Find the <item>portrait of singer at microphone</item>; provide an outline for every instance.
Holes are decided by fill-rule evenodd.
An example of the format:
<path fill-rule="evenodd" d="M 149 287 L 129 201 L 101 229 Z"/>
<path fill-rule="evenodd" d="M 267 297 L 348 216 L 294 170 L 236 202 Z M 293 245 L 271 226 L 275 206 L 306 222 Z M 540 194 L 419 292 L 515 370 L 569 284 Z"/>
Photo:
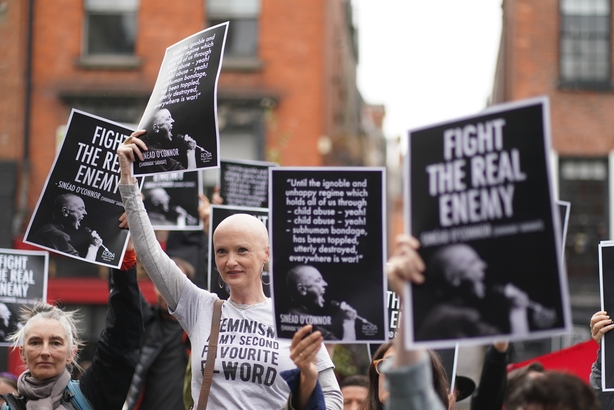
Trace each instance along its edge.
<path fill-rule="evenodd" d="M 286 277 L 287 287 L 291 305 L 288 313 L 299 316 L 308 316 L 314 319 L 314 329 L 322 333 L 324 340 L 356 341 L 356 321 L 371 324 L 367 320 L 360 316 L 354 308 L 344 301 L 327 300 L 325 296 L 328 284 L 318 269 L 309 265 L 299 265 L 290 269 Z"/>
<path fill-rule="evenodd" d="M 100 248 L 104 247 L 102 239 L 96 231 L 82 225 L 83 219 L 88 215 L 83 199 L 78 195 L 71 193 L 64 193 L 57 196 L 53 203 L 52 216 L 52 220 L 44 225 L 33 234 L 29 239 L 33 242 L 52 249 L 68 254 L 81 257 L 87 260 L 95 261 Z"/>
<path fill-rule="evenodd" d="M 523 335 L 534 329 L 543 329 L 551 327 L 557 320 L 557 311 L 530 299 L 526 291 L 511 282 L 486 286 L 487 264 L 473 248 L 466 244 L 452 244 L 437 250 L 430 259 L 425 275 L 425 291 L 422 295 L 419 310 L 428 312 L 416 327 L 416 340 L 430 340 L 464 338 L 503 334 Z"/>
<path fill-rule="evenodd" d="M 211 158 L 211 153 L 198 145 L 194 138 L 187 134 L 180 134 L 174 135 L 173 130 L 175 121 L 171 113 L 168 109 L 164 108 L 157 111 L 152 118 L 151 124 L 147 129 L 147 133 L 141 138 L 146 144 L 150 152 L 161 151 L 163 155 L 155 155 L 156 159 L 163 158 L 166 163 L 157 165 L 164 171 L 188 170 L 195 169 L 207 162 Z M 154 155 L 150 158 L 154 160 Z"/>
<path fill-rule="evenodd" d="M 196 216 L 191 215 L 181 206 L 172 204 L 172 198 L 164 188 L 157 187 L 149 189 L 143 189 L 143 201 L 150 220 L 153 226 L 175 226 L 198 225 L 199 220 Z"/>

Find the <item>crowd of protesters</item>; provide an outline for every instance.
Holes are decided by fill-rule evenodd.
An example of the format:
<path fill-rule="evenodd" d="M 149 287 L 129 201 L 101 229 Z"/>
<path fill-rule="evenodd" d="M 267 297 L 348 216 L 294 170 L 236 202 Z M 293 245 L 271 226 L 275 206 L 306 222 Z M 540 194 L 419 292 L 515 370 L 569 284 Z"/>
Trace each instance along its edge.
<path fill-rule="evenodd" d="M 224 301 L 196 284 L 199 274 L 188 258 L 171 258 L 161 246 L 151 225 L 140 191 L 131 173 L 131 163 L 147 148 L 140 139 L 145 132 L 137 131 L 118 149 L 121 176 L 119 187 L 126 213 L 120 218 L 120 227 L 130 229 L 132 237 L 121 270 L 113 270 L 106 325 L 99 339 L 93 362 L 82 373 L 78 381 L 70 379 L 73 368 L 79 368 L 78 353 L 82 343 L 76 315 L 43 302 L 23 311 L 19 330 L 8 337 L 18 349 L 26 369 L 19 377 L 10 373 L 0 373 L 0 393 L 5 403 L 3 409 L 148 409 L 157 407 L 180 409 L 208 405 L 209 408 L 263 408 L 344 409 L 344 410 L 422 409 L 422 410 L 454 409 L 459 400 L 470 399 L 471 410 L 614 409 L 608 394 L 601 391 L 600 361 L 597 359 L 591 370 L 591 386 L 573 375 L 545 370 L 539 362 L 508 373 L 509 342 L 495 343 L 486 349 L 479 383 L 463 391 L 457 386 L 452 390 L 448 376 L 439 356 L 434 350 L 406 350 L 403 331 L 399 330 L 397 339 L 381 345 L 374 354 L 366 374 L 343 377 L 340 384 L 334 372 L 334 366 L 321 333 L 307 325 L 297 331 L 292 341 L 276 341 L 270 355 L 254 366 L 253 376 L 248 382 L 230 376 L 220 361 L 215 361 L 215 345 L 211 340 L 217 320 L 255 320 L 266 329 L 274 329 L 271 300 L 262 292 L 262 270 L 269 259 L 268 230 L 258 219 L 245 214 L 233 215 L 219 224 L 213 234 L 213 254 L 220 277 L 227 285 L 231 297 Z M 404 234 L 398 238 L 387 267 L 390 286 L 400 295 L 406 283 L 422 284 L 425 265 L 418 253 L 419 241 Z M 137 257 L 142 268 L 154 283 L 157 303 L 149 306 L 138 289 L 136 272 Z M 614 328 L 612 321 L 605 311 L 595 313 L 589 322 L 593 339 L 600 343 L 604 334 Z M 199 210 L 206 231 L 199 234 L 206 238 L 210 212 L 208 199 L 203 197 Z M 192 254 L 205 252 L 201 245 L 192 249 Z M 255 366 L 268 369 L 257 376 Z M 207 362 L 211 361 L 213 371 L 207 375 Z M 223 200 L 214 195 L 214 204 Z M 240 330 L 227 336 L 239 336 Z"/>

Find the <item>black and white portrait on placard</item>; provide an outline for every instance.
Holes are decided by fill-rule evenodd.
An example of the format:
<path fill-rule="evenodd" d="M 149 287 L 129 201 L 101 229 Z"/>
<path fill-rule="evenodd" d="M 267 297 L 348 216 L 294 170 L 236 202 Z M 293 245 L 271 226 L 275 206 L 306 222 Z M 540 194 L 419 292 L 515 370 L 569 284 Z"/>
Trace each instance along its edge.
<path fill-rule="evenodd" d="M 322 333 L 325 340 L 342 340 L 348 342 L 356 340 L 356 322 L 369 322 L 359 315 L 356 309 L 346 302 L 339 302 L 326 295 L 328 284 L 318 269 L 309 265 L 297 265 L 289 270 L 286 275 L 287 289 L 290 300 L 289 314 L 305 319 L 313 317 L 323 317 L 322 323 L 314 323 L 314 329 Z"/>
<path fill-rule="evenodd" d="M 438 249 L 430 258 L 427 268 L 428 273 L 427 284 L 431 289 L 427 298 L 430 302 L 421 304 L 421 308 L 428 311 L 417 330 L 417 340 L 444 339 L 453 339 L 504 334 L 527 335 L 531 328 L 538 329 L 548 328 L 557 322 L 557 313 L 555 309 L 531 300 L 527 292 L 512 282 L 498 283 L 487 281 L 488 264 L 469 244 L 452 244 Z"/>
<path fill-rule="evenodd" d="M 28 240 L 43 246 L 57 251 L 75 256 L 78 256 L 90 261 L 95 261 L 98 252 L 103 244 L 103 240 L 97 232 L 83 225 L 84 220 L 88 215 L 84 200 L 81 196 L 71 193 L 62 193 L 56 196 L 53 202 L 51 220 L 46 223 L 30 236 Z"/>
<path fill-rule="evenodd" d="M 159 174 L 144 177 L 142 192 L 144 205 L 153 228 L 163 230 L 201 231 L 203 227 L 198 211 L 199 201 L 199 194 L 202 194 L 202 185 L 200 171 L 194 171 Z"/>
<path fill-rule="evenodd" d="M 195 139 L 187 133 L 183 134 L 176 134 L 173 130 L 175 121 L 169 109 L 164 108 L 155 112 L 150 124 L 146 127 L 147 133 L 141 138 L 147 145 L 148 151 L 144 153 L 145 158 L 156 159 L 155 163 L 159 161 L 163 153 L 170 153 L 170 155 L 164 155 L 164 164 L 160 163 L 153 166 L 141 166 L 142 171 L 148 169 L 153 170 L 157 166 L 164 171 L 194 170 L 198 168 L 204 168 L 212 158 L 212 153 L 199 145 Z"/>

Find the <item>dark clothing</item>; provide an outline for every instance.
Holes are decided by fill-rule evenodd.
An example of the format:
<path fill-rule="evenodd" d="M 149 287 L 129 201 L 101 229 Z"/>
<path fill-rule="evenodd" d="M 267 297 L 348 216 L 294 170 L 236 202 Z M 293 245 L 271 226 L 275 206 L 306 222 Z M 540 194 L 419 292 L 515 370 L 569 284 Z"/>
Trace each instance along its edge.
<path fill-rule="evenodd" d="M 313 325 L 313 331 L 321 331 L 324 340 L 342 340 L 344 335 L 343 328 L 343 321 L 345 314 L 340 308 L 327 305 L 322 308 L 318 308 L 309 309 L 304 306 L 292 307 L 288 313 L 302 317 L 306 317 L 313 316 L 319 319 L 324 319 L 324 323 L 329 320 L 330 324 L 324 325 Z M 305 321 L 304 324 L 309 324 L 309 321 Z"/>
<path fill-rule="evenodd" d="M 506 369 L 508 362 L 508 354 L 497 351 L 491 344 L 487 350 L 485 355 L 480 378 L 479 383 L 471 398 L 471 410 L 501 410 L 503 405 L 507 378 L 507 373 Z"/>
<path fill-rule="evenodd" d="M 168 409 L 183 409 L 183 388 L 184 376 L 189 357 L 189 340 L 180 325 L 178 321 L 165 317 L 159 307 L 150 305 L 142 298 L 144 316 L 145 332 L 141 345 L 141 352 L 131 384 L 127 400 L 127 408 L 144 410 L 161 408 Z"/>
<path fill-rule="evenodd" d="M 106 322 L 106 326 L 100 336 L 92 364 L 88 368 L 80 380 L 80 386 L 83 393 L 96 410 L 105 410 L 122 409 L 139 355 L 139 346 L 143 333 L 143 319 L 139 296 L 140 292 L 136 278 L 136 267 L 126 271 L 113 270 L 112 279 L 113 285 L 109 299 Z"/>
<path fill-rule="evenodd" d="M 143 332 L 143 319 L 139 296 L 139 290 L 136 275 L 136 268 L 126 271 L 112 270 L 112 288 L 109 298 L 105 328 L 100 335 L 92 363 L 85 371 L 79 382 L 81 391 L 94 410 L 121 410 L 127 394 L 139 354 L 139 345 Z"/>
<path fill-rule="evenodd" d="M 441 296 L 436 293 L 425 295 L 427 299 L 417 306 L 431 307 L 428 314 L 424 318 L 421 323 L 417 324 L 417 340 L 426 340 L 464 338 L 486 336 L 498 334 L 511 334 L 510 311 L 512 302 L 499 292 L 488 290 L 483 298 L 479 298 L 464 290 L 457 294 Z"/>
<path fill-rule="evenodd" d="M 590 385 L 593 390 L 596 394 L 601 404 L 602 410 L 614 410 L 614 392 L 603 392 L 601 388 L 602 383 L 601 360 L 601 353 L 600 348 L 597 352 L 597 356 L 596 361 L 592 364 L 590 376 Z"/>
<path fill-rule="evenodd" d="M 193 282 L 199 287 L 203 289 L 208 289 L 208 239 L 206 234 L 201 230 L 199 231 L 170 231 L 166 244 L 166 252 L 171 257 L 179 257 L 192 264 L 195 269 L 195 275 Z"/>
<path fill-rule="evenodd" d="M 300 369 L 293 369 L 280 372 L 280 375 L 287 383 L 291 391 L 286 408 L 289 410 L 293 410 L 297 407 L 294 399 L 299 395 L 300 387 Z M 326 410 L 325 397 L 318 379 L 316 385 L 309 399 L 305 408 L 307 410 Z"/>
<path fill-rule="evenodd" d="M 461 300 L 440 304 L 431 310 L 424 320 L 417 337 L 418 340 L 449 339 L 490 335 L 501 333 L 498 328 L 484 320 L 479 310 L 470 306 L 466 306 Z"/>
<path fill-rule="evenodd" d="M 152 155 L 151 159 L 146 159 L 142 162 L 136 164 L 141 172 L 164 171 L 175 171 L 184 170 L 188 168 L 187 157 L 188 144 L 179 136 L 175 136 L 172 140 L 162 137 L 157 133 L 148 133 L 141 139 L 147 144 L 148 152 L 154 153 L 160 151 L 161 155 Z M 154 164 L 147 166 L 142 166 L 147 162 L 153 162 Z M 156 164 L 159 161 L 164 161 L 164 163 Z"/>
<path fill-rule="evenodd" d="M 55 223 L 47 223 L 29 238 L 30 241 L 49 248 L 54 249 L 67 254 L 78 256 L 82 256 L 73 245 L 71 236 L 65 231 L 62 225 Z"/>

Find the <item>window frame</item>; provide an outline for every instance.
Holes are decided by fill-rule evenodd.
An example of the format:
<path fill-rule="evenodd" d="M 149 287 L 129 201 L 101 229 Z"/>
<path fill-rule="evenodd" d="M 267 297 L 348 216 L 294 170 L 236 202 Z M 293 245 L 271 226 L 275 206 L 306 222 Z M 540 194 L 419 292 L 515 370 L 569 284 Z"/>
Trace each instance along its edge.
<path fill-rule="evenodd" d="M 564 13 L 564 0 L 559 0 L 559 30 L 558 42 L 559 52 L 558 59 L 559 87 L 565 89 L 587 89 L 607 91 L 614 90 L 611 79 L 612 75 L 612 47 L 613 43 L 612 38 L 612 7 L 611 0 L 606 0 L 608 11 L 607 16 L 599 14 Z M 574 59 L 574 53 L 565 53 L 563 44 L 565 40 L 572 42 L 584 40 L 588 41 L 592 45 L 596 44 L 596 40 L 604 40 L 607 42 L 606 51 L 607 55 L 605 61 L 607 64 L 606 74 L 601 78 L 584 79 L 579 76 L 577 71 L 582 71 L 576 69 L 572 76 L 565 78 L 563 65 L 565 56 L 577 65 L 584 62 L 590 65 L 598 64 L 595 58 L 579 60 Z M 583 39 L 576 35 L 575 37 L 567 31 L 565 22 L 566 18 L 601 18 L 606 22 L 606 26 L 607 35 L 600 37 L 598 31 L 589 31 L 589 39 Z M 599 55 L 595 50 L 588 57 L 593 57 Z"/>
<path fill-rule="evenodd" d="M 221 22 L 230 21 L 229 34 L 232 29 L 233 22 L 241 20 L 253 20 L 255 23 L 255 31 L 254 35 L 255 39 L 253 54 L 232 54 L 232 50 L 228 49 L 230 44 L 227 36 L 223 64 L 223 68 L 238 71 L 255 71 L 259 70 L 264 66 L 260 58 L 260 45 L 261 31 L 260 20 L 262 9 L 262 0 L 251 0 L 253 3 L 250 10 L 238 10 L 232 11 L 232 6 L 221 8 L 225 10 L 211 10 L 214 6 L 212 1 L 205 0 L 206 20 L 207 26 L 213 26 Z M 220 4 L 224 4 L 224 6 L 228 6 L 230 3 L 221 0 Z"/>
<path fill-rule="evenodd" d="M 140 5 L 140 0 L 133 0 L 131 5 L 113 5 L 105 4 L 106 7 L 94 6 L 93 8 L 88 5 L 88 0 L 85 0 L 83 4 L 83 26 L 81 40 L 81 56 L 75 63 L 83 68 L 115 68 L 134 69 L 140 67 L 141 63 L 140 59 L 136 54 L 136 46 L 139 27 L 138 26 L 138 16 Z M 134 37 L 132 46 L 133 50 L 129 53 L 93 53 L 89 50 L 90 36 L 90 16 L 94 14 L 100 15 L 109 14 L 123 16 L 131 13 L 134 20 Z"/>

